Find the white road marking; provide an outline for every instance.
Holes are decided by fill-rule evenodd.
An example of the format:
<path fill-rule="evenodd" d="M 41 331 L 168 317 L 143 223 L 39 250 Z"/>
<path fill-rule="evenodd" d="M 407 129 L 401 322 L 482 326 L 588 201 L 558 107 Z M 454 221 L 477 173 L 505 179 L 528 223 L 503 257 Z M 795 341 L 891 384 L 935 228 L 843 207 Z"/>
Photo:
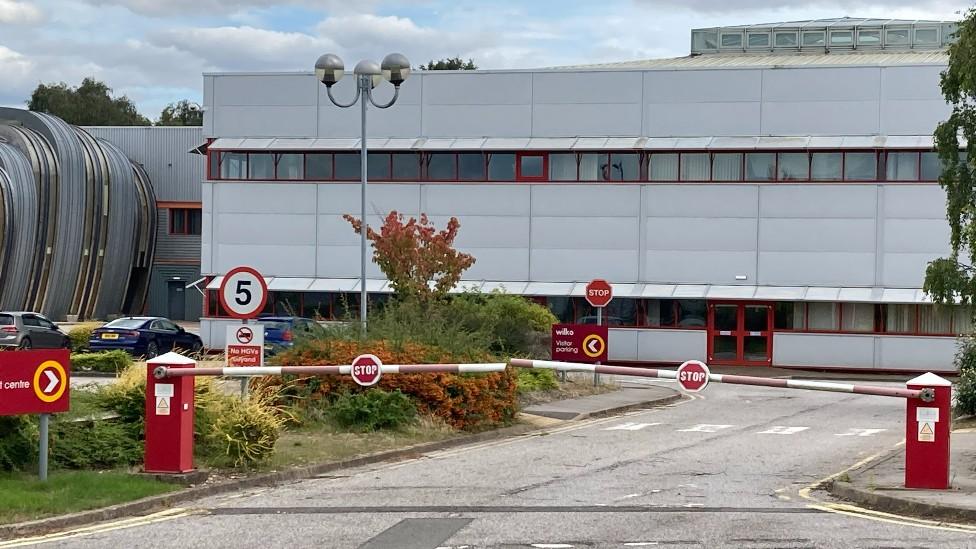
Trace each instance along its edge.
<path fill-rule="evenodd" d="M 640 430 L 649 426 L 661 425 L 661 423 L 645 423 L 628 422 L 613 426 L 604 429 L 602 429 L 606 431 L 617 430 L 628 430 L 635 431 Z"/>
<path fill-rule="evenodd" d="M 531 547 L 542 549 L 571 549 L 575 546 L 568 544 L 552 544 L 543 543 L 539 544 L 531 544 Z"/>
<path fill-rule="evenodd" d="M 624 546 L 629 547 L 638 547 L 655 546 L 659 545 L 659 542 L 628 542 L 623 544 Z"/>
<path fill-rule="evenodd" d="M 839 433 L 834 436 L 856 436 L 865 437 L 869 436 L 886 431 L 888 429 L 871 429 L 855 428 L 851 428 L 845 433 Z"/>
<path fill-rule="evenodd" d="M 778 426 L 774 426 L 767 430 L 756 434 L 766 434 L 789 435 L 804 431 L 809 429 L 809 427 L 800 427 Z"/>
<path fill-rule="evenodd" d="M 693 427 L 686 429 L 680 429 L 676 431 L 681 432 L 702 432 L 713 433 L 723 429 L 734 427 L 734 425 L 708 424 L 700 424 Z"/>

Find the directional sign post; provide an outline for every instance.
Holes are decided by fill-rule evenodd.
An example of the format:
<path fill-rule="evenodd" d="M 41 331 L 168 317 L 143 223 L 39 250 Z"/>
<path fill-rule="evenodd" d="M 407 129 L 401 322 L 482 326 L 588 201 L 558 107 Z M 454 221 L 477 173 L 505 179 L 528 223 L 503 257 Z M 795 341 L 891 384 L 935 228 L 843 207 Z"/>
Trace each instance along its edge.
<path fill-rule="evenodd" d="M 352 361 L 351 368 L 351 375 L 353 379 L 358 385 L 366 387 L 374 385 L 379 382 L 381 377 L 382 363 L 380 359 L 374 355 L 370 354 L 365 354 L 357 357 Z"/>
<path fill-rule="evenodd" d="M 698 392 L 704 389 L 708 385 L 710 372 L 707 366 L 703 362 L 695 360 L 689 360 L 680 365 L 677 371 L 677 380 L 682 389 L 688 392 Z"/>
<path fill-rule="evenodd" d="M 43 481 L 47 481 L 49 415 L 53 413 L 68 412 L 70 402 L 70 355 L 68 350 L 45 350 L 43 351 L 14 351 L 0 353 L 0 416 L 35 414 L 40 414 L 39 478 Z"/>
<path fill-rule="evenodd" d="M 613 297 L 612 287 L 606 280 L 600 279 L 594 279 L 585 287 L 585 297 L 589 304 L 597 309 L 597 326 L 602 326 L 602 314 L 603 308 L 607 306 Z M 600 378 L 598 373 L 594 373 L 594 386 L 598 386 L 600 382 Z"/>

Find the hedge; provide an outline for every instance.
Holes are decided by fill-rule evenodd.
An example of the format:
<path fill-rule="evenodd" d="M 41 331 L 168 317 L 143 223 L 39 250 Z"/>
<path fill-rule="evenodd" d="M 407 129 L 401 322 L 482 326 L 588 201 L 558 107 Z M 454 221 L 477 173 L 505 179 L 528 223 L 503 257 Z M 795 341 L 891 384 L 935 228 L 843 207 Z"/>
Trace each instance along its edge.
<path fill-rule="evenodd" d="M 76 371 L 88 371 L 114 373 L 120 372 L 129 366 L 133 364 L 132 357 L 124 351 L 118 350 L 104 352 L 73 354 L 71 358 L 72 369 Z"/>
<path fill-rule="evenodd" d="M 411 398 L 420 413 L 439 417 L 457 429 L 477 429 L 511 422 L 517 413 L 517 375 L 509 368 L 503 372 L 486 374 L 463 374 L 441 373 L 388 375 L 381 378 L 376 387 L 390 392 L 399 391 Z M 366 342 L 330 339 L 320 339 L 306 342 L 298 348 L 288 350 L 279 355 L 281 365 L 326 365 L 349 364 L 356 356 L 366 353 L 374 354 L 386 364 L 434 363 L 454 363 L 458 360 L 448 352 L 433 346 L 407 342 L 394 345 L 386 341 L 374 341 Z M 319 378 L 303 377 L 287 379 L 288 387 L 282 393 L 295 395 L 313 400 L 322 399 L 332 400 L 345 393 L 355 393 L 363 391 L 349 376 L 328 376 Z M 263 387 L 276 386 L 286 382 L 281 376 L 256 379 L 256 384 Z M 493 358 L 486 353 L 474 359 L 480 362 L 490 362 Z"/>

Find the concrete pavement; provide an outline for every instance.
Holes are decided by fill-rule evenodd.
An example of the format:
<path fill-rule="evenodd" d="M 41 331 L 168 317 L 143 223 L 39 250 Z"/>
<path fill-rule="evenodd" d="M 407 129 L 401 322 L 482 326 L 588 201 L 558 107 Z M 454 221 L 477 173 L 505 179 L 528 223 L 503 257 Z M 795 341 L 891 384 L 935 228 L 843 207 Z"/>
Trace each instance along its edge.
<path fill-rule="evenodd" d="M 165 515 L 104 525 L 66 536 L 46 538 L 44 547 L 326 547 L 330 548 L 541 547 L 972 547 L 976 530 L 927 524 L 843 510 L 812 487 L 853 464 L 893 448 L 903 437 L 904 403 L 902 399 L 715 385 L 695 398 L 619 416 L 568 423 L 539 434 L 427 453 L 413 460 L 356 467 L 293 484 L 203 500 Z"/>

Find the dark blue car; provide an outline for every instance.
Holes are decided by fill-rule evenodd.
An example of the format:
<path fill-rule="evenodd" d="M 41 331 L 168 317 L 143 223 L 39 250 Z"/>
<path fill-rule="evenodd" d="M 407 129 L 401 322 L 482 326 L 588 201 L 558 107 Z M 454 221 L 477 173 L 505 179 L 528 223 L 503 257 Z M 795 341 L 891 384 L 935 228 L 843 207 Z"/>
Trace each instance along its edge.
<path fill-rule="evenodd" d="M 156 317 L 128 317 L 115 320 L 93 331 L 89 341 L 89 348 L 93 351 L 124 350 L 137 357 L 152 358 L 173 350 L 197 353 L 203 350 L 203 344 L 200 337 L 187 331 L 166 318 Z"/>
<path fill-rule="evenodd" d="M 293 346 L 296 338 L 300 338 L 323 333 L 324 329 L 314 320 L 300 317 L 288 316 L 262 316 L 256 321 L 264 326 L 265 349 L 268 354 L 273 354 L 279 351 Z"/>

